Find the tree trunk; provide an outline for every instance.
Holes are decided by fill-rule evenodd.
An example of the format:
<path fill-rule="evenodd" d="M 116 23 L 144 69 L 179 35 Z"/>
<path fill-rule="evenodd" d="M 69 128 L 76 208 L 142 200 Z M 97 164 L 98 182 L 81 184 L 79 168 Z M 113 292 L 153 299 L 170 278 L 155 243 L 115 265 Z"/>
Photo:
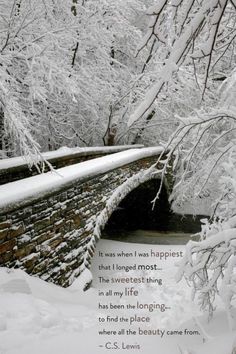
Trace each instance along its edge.
<path fill-rule="evenodd" d="M 2 109 L 0 107 L 0 151 L 4 149 L 4 140 L 3 142 L 4 138 L 4 113 Z"/>

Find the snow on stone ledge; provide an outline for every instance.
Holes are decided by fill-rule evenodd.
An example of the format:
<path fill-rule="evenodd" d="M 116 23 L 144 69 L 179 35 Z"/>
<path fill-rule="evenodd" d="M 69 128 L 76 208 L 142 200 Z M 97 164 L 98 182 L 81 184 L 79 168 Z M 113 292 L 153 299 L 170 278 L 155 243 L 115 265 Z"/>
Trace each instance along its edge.
<path fill-rule="evenodd" d="M 144 158 L 158 155 L 163 151 L 163 147 L 148 147 L 150 148 L 134 149 L 124 151 L 90 160 L 52 171 L 39 175 L 27 178 L 17 181 L 5 184 L 0 186 L 0 211 L 3 211 L 24 205 L 40 197 L 50 194 L 59 190 L 64 186 L 68 186 L 74 183 L 83 181 L 85 179 L 94 177 L 97 175 L 102 174 L 122 166 Z"/>
<path fill-rule="evenodd" d="M 75 155 L 77 154 L 81 156 L 101 154 L 109 154 L 135 148 L 141 148 L 145 146 L 141 145 L 119 145 L 121 146 L 93 147 L 85 147 L 81 148 L 81 147 L 74 148 L 64 147 L 58 149 L 58 150 L 42 153 L 42 157 L 47 160 L 52 160 L 58 158 L 62 158 L 68 156 Z M 11 168 L 15 168 L 21 166 L 27 166 L 27 160 L 23 156 L 18 157 L 8 158 L 0 160 L 0 170 L 5 170 Z"/>

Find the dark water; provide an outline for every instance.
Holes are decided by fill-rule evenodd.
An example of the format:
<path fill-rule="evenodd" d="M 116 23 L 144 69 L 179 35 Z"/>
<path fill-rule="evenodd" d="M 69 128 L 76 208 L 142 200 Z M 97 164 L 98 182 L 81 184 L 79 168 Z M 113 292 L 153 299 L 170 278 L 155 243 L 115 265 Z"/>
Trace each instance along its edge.
<path fill-rule="evenodd" d="M 175 232 L 161 232 L 153 230 L 137 230 L 133 231 L 121 230 L 117 230 L 109 233 L 104 232 L 102 236 L 103 239 L 107 239 L 124 242 L 134 243 L 149 244 L 172 245 L 182 245 L 186 244 L 190 240 L 197 240 L 197 236 L 191 237 L 191 233 Z"/>

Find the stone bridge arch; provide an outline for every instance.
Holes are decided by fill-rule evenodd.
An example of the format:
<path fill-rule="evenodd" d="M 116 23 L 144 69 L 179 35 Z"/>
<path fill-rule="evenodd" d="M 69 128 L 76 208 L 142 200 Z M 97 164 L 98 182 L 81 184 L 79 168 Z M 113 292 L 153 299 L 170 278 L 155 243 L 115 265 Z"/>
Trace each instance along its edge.
<path fill-rule="evenodd" d="M 150 168 L 146 170 L 143 170 L 135 174 L 131 177 L 124 181 L 110 196 L 107 200 L 105 206 L 102 210 L 97 217 L 94 229 L 87 251 L 84 256 L 84 263 L 85 267 L 90 268 L 91 260 L 95 252 L 96 244 L 101 237 L 102 232 L 110 218 L 113 213 L 122 201 L 133 191 L 146 182 L 153 180 L 160 180 L 160 188 L 162 188 L 162 183 L 168 194 L 170 191 L 171 185 L 166 177 L 164 180 L 161 180 L 161 174 L 156 172 L 155 168 Z M 158 191 L 157 187 L 156 194 Z"/>
<path fill-rule="evenodd" d="M 159 177 L 153 166 L 162 151 L 162 148 L 148 148 L 141 151 L 137 149 L 121 152 L 59 169 L 56 175 L 51 176 L 49 172 L 42 176 L 35 176 L 0 186 L 0 195 L 5 197 L 0 200 L 0 266 L 20 268 L 33 275 L 37 275 L 43 279 L 64 286 L 68 286 L 85 270 L 90 268 L 91 259 L 94 255 L 96 243 L 100 236 L 101 231 L 111 214 L 125 196 L 143 182 Z M 46 184 L 38 187 L 37 193 L 27 190 L 29 184 L 46 180 Z M 62 173 L 66 173 L 72 169 L 77 172 L 73 175 L 67 174 L 65 179 L 61 178 Z M 169 192 L 172 178 L 168 175 L 165 182 Z M 48 183 L 47 175 L 52 182 Z"/>
<path fill-rule="evenodd" d="M 171 216 L 173 212 L 171 206 L 168 193 L 165 185 L 163 185 L 159 194 L 159 197 L 154 204 L 152 202 L 156 196 L 161 184 L 161 178 L 152 178 L 138 186 L 126 195 L 121 201 L 108 220 L 102 233 L 102 238 L 118 240 L 122 240 L 122 234 L 125 240 L 125 233 L 132 233 L 138 230 L 155 230 L 160 232 L 169 231 Z"/>

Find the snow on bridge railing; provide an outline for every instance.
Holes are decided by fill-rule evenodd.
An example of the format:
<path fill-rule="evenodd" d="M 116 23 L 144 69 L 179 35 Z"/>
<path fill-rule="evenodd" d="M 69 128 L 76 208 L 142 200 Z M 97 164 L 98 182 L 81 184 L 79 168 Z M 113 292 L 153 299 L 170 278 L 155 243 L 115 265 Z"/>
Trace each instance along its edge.
<path fill-rule="evenodd" d="M 128 145 L 112 146 L 100 147 L 102 146 L 94 147 L 79 147 L 73 148 L 63 147 L 57 150 L 51 151 L 46 152 L 42 153 L 42 157 L 49 162 L 52 163 L 55 161 L 72 157 L 77 158 L 75 157 L 90 156 L 103 155 L 115 153 L 131 149 L 138 148 L 144 148 L 144 145 L 140 145 Z M 0 172 L 4 170 L 14 169 L 20 167 L 27 167 L 29 162 L 23 155 L 18 157 L 8 158 L 0 160 Z"/>
<path fill-rule="evenodd" d="M 160 155 L 164 149 L 163 147 L 148 147 L 150 148 L 136 149 L 132 149 L 93 159 L 45 173 L 9 183 L 0 186 L 0 213 L 4 213 L 9 210 L 17 208 L 28 204 L 39 198 L 42 198 L 48 195 L 51 195 L 78 182 L 82 182 L 133 162 L 146 158 Z"/>

